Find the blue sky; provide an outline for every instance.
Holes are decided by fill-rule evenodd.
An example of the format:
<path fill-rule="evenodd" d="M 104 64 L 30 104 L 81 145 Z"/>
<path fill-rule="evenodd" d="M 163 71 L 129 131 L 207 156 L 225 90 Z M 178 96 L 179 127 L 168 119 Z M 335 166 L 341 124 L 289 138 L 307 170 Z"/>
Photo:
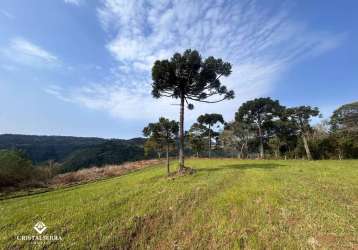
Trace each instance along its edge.
<path fill-rule="evenodd" d="M 128 138 L 140 136 L 142 128 L 149 122 L 155 121 L 162 115 L 176 120 L 179 112 L 174 99 L 155 100 L 150 95 L 150 69 L 154 60 L 167 58 L 177 51 L 181 52 L 187 48 L 198 49 L 204 57 L 212 55 L 233 63 L 233 74 L 223 81 L 236 92 L 235 100 L 209 105 L 196 105 L 195 111 L 186 111 L 186 127 L 190 125 L 198 115 L 207 112 L 222 112 L 226 120 L 231 120 L 242 102 L 255 97 L 268 96 L 279 99 L 284 106 L 308 105 L 319 106 L 325 118 L 339 105 L 357 100 L 358 86 L 358 15 L 358 2 L 354 0 L 339 1 L 311 0 L 282 1 L 266 0 L 223 1 L 219 0 L 174 1 L 160 0 L 145 1 L 105 0 L 96 1 L 92 0 L 1 0 L 0 8 L 0 133 L 91 136 L 111 138 Z"/>

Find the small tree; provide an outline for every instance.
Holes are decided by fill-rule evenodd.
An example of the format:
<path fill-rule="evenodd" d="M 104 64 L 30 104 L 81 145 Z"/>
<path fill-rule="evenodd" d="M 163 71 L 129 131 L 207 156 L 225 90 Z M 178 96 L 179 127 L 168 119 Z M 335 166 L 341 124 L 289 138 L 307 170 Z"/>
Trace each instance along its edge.
<path fill-rule="evenodd" d="M 202 152 L 205 148 L 205 137 L 207 133 L 207 128 L 204 126 L 198 123 L 194 123 L 189 130 L 188 134 L 189 140 L 190 145 L 192 150 L 195 152 L 197 157 L 199 157 L 199 153 Z"/>
<path fill-rule="evenodd" d="M 15 150 L 0 150 L 0 188 L 7 186 L 16 186 L 24 182 L 28 182 L 32 179 L 34 170 L 31 162 L 23 152 Z"/>
<path fill-rule="evenodd" d="M 235 121 L 226 124 L 223 132 L 223 136 L 227 143 L 231 144 L 231 145 L 237 149 L 238 153 L 238 158 L 244 158 L 248 153 L 248 144 L 249 140 L 252 135 L 251 129 L 249 124 L 241 123 Z"/>
<path fill-rule="evenodd" d="M 185 171 L 184 160 L 184 106 L 186 102 L 189 109 L 195 108 L 190 101 L 195 101 L 209 103 L 214 103 L 234 98 L 234 91 L 228 89 L 221 84 L 220 78 L 231 74 L 231 64 L 215 58 L 211 56 L 203 60 L 197 51 L 188 49 L 182 54 L 176 52 L 170 60 L 157 60 L 152 69 L 152 94 L 154 98 L 167 97 L 175 98 L 180 100 L 179 140 L 179 172 Z M 211 98 L 218 95 L 223 97 L 213 101 Z"/>
<path fill-rule="evenodd" d="M 174 144 L 177 137 L 178 131 L 178 122 L 161 117 L 157 123 L 149 123 L 148 126 L 143 129 L 143 132 L 144 136 L 149 137 L 148 141 L 152 140 L 156 142 L 160 145 L 165 145 L 166 157 L 167 162 L 166 163 L 168 176 L 170 174 L 169 163 L 169 152 L 170 146 Z"/>
<path fill-rule="evenodd" d="M 298 107 L 288 108 L 286 112 L 290 120 L 294 122 L 296 125 L 298 133 L 301 137 L 303 142 L 307 157 L 308 160 L 311 160 L 312 158 L 307 139 L 308 137 L 308 133 L 309 133 L 311 129 L 310 122 L 311 118 L 314 117 L 319 116 L 319 109 L 316 107 L 313 108 L 309 106 L 300 106 Z"/>
<path fill-rule="evenodd" d="M 273 137 L 271 137 L 268 142 L 269 147 L 271 148 L 274 153 L 276 159 L 278 159 L 280 155 L 280 147 L 282 146 L 282 142 L 280 141 L 279 137 L 275 136 Z"/>
<path fill-rule="evenodd" d="M 280 105 L 278 100 L 275 101 L 268 97 L 269 98 L 259 98 L 252 100 L 246 102 L 241 105 L 238 111 L 235 115 L 235 121 L 240 123 L 249 124 L 252 128 L 256 128 L 258 133 L 259 141 L 259 146 L 260 158 L 264 158 L 264 137 L 269 127 L 272 127 L 272 123 L 274 119 L 276 119 L 280 117 L 282 113 L 284 108 Z"/>
<path fill-rule="evenodd" d="M 153 154 L 153 153 L 157 155 L 158 159 L 161 159 L 162 152 L 165 150 L 165 145 L 163 145 L 161 141 L 158 140 L 161 138 L 150 137 L 152 138 L 148 138 L 144 145 L 144 150 L 145 156 L 148 156 Z"/>
<path fill-rule="evenodd" d="M 208 129 L 209 150 L 209 158 L 211 157 L 212 141 L 212 136 L 214 131 L 213 130 L 213 126 L 218 123 L 224 124 L 224 120 L 221 114 L 217 114 L 213 113 L 211 114 L 207 114 L 199 116 L 197 120 L 199 124 L 206 126 Z"/>
<path fill-rule="evenodd" d="M 282 150 L 286 158 L 287 157 L 287 153 L 290 153 L 292 149 L 296 148 L 297 142 L 297 125 L 286 116 L 284 111 L 284 113 L 280 118 L 279 120 L 275 120 L 273 123 L 272 130 L 272 135 L 269 140 L 269 145 L 274 152 L 276 156 L 276 158 L 280 156 L 278 155 L 280 154 Z"/>
<path fill-rule="evenodd" d="M 220 133 L 219 137 L 220 137 L 221 146 L 225 153 L 225 151 L 228 151 L 231 155 L 231 157 L 234 157 L 235 151 L 237 148 L 237 143 L 236 138 L 234 134 L 234 131 L 230 128 L 224 128 L 224 130 Z"/>

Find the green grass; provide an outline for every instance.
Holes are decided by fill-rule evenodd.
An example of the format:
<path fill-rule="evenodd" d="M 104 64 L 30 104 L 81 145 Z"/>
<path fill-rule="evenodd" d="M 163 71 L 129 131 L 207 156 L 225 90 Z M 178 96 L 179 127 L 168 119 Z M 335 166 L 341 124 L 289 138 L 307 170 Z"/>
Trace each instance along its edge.
<path fill-rule="evenodd" d="M 186 164 L 198 170 L 194 175 L 181 177 L 171 180 L 164 177 L 165 171 L 164 166 L 155 166 L 120 177 L 40 194 L 0 201 L 0 249 L 42 248 L 57 249 L 172 249 L 265 249 L 305 249 L 309 248 L 338 249 L 358 249 L 358 161 L 244 161 L 225 159 L 219 160 L 189 160 Z M 16 240 L 16 235 L 37 235 L 32 227 L 39 220 L 43 221 L 48 228 L 44 235 L 61 235 L 63 241 L 34 243 Z"/>

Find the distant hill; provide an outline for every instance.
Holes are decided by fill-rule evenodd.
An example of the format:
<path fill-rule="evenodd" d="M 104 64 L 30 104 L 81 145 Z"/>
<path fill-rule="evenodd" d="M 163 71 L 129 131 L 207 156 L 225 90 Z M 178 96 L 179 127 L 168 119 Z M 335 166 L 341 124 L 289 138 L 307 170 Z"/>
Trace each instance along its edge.
<path fill-rule="evenodd" d="M 146 139 L 142 138 L 135 138 L 127 140 L 117 139 L 107 139 L 91 137 L 54 136 L 21 135 L 17 134 L 4 134 L 0 136 L 0 149 L 16 149 L 24 151 L 33 162 L 35 164 L 39 164 L 51 160 L 58 162 L 63 163 L 66 169 L 77 169 L 94 165 L 113 164 L 121 163 L 124 161 L 139 160 L 144 158 L 143 145 Z"/>
<path fill-rule="evenodd" d="M 98 166 L 102 166 L 108 164 L 119 164 L 128 161 L 135 161 L 144 159 L 144 149 L 140 145 L 129 142 L 117 140 L 110 140 L 102 143 L 90 146 L 76 151 L 66 157 L 63 163 L 63 171 L 67 172 L 80 169 L 85 167 Z"/>

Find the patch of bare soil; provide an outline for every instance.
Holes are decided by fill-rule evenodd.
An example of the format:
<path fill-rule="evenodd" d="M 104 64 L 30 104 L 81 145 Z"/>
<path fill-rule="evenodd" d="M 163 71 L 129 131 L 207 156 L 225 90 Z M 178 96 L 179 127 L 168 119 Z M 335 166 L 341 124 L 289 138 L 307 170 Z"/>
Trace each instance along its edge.
<path fill-rule="evenodd" d="M 330 249 L 334 249 L 335 247 L 339 246 L 345 249 L 358 249 L 358 239 L 357 237 L 349 236 L 341 236 L 334 234 L 327 234 L 323 235 L 320 235 L 316 237 L 317 240 L 321 247 Z"/>
<path fill-rule="evenodd" d="M 186 166 L 180 169 L 176 172 L 171 172 L 168 176 L 169 179 L 174 179 L 181 176 L 190 175 L 194 174 L 196 171 L 196 170 L 190 167 L 186 167 Z"/>

